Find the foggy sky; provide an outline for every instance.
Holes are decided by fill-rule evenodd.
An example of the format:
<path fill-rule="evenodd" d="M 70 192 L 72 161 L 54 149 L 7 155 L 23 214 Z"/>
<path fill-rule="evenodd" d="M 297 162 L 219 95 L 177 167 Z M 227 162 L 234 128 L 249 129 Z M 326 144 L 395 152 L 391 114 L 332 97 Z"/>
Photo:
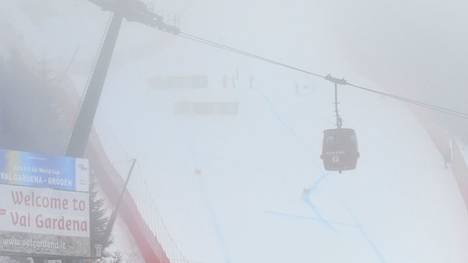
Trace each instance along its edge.
<path fill-rule="evenodd" d="M 182 29 L 211 39 L 238 46 L 247 50 L 324 73 L 332 72 L 338 75 L 347 75 L 346 66 L 374 82 L 379 86 L 429 102 L 468 111 L 465 101 L 468 96 L 467 86 L 468 76 L 464 72 L 468 65 L 467 17 L 468 5 L 465 1 L 414 0 L 410 1 L 381 1 L 363 0 L 351 1 L 283 1 L 278 0 L 272 1 L 261 0 L 255 1 L 221 1 L 207 0 L 194 2 L 185 0 L 173 1 L 149 1 L 156 11 L 163 13 L 170 22 L 176 16 Z M 63 24 L 69 24 L 70 31 L 66 41 L 58 46 L 72 45 L 72 40 L 83 49 L 95 47 L 95 41 L 101 39 L 108 14 L 101 12 L 94 6 L 76 1 L 34 1 L 23 0 L 19 1 L 6 1 L 5 6 L 15 6 L 23 11 L 26 19 L 42 34 L 50 36 L 59 41 L 61 36 L 54 32 L 43 31 L 55 20 L 66 19 Z M 132 56 L 135 60 L 134 52 L 138 51 L 136 58 L 152 53 L 158 48 L 157 41 L 148 42 L 148 31 L 140 30 L 140 36 L 126 41 L 124 36 L 121 42 L 132 42 Z M 57 49 L 44 42 L 38 55 L 47 54 L 47 49 Z M 8 17 L 8 11 L 2 19 L 3 24 L 20 19 Z M 78 33 L 76 21 L 83 20 L 82 27 Z M 11 29 L 4 34 L 10 39 L 13 33 Z"/>
<path fill-rule="evenodd" d="M 468 55 L 466 16 L 468 4 L 461 1 L 395 1 L 279 0 L 227 0 L 173 1 L 154 0 L 155 10 L 164 13 L 168 19 L 176 15 L 185 31 L 324 74 L 331 73 L 379 89 L 385 90 L 468 112 L 466 102 L 468 77 L 465 73 Z M 149 109 L 147 81 L 156 75 L 207 73 L 217 76 L 242 68 L 242 74 L 259 74 L 264 79 L 279 75 L 294 82 L 299 80 L 314 85 L 317 81 L 304 76 L 198 45 L 131 23 L 124 23 L 109 76 L 103 98 L 97 122 L 111 134 L 110 130 L 118 131 L 117 137 L 124 138 L 127 149 L 131 154 L 139 153 L 151 154 L 150 144 L 167 150 L 155 154 L 152 159 L 178 161 L 189 155 L 186 144 L 171 147 L 172 139 L 183 138 L 189 140 L 183 132 L 188 129 L 193 139 L 189 148 L 198 146 L 196 129 L 202 138 L 208 138 L 215 149 L 240 149 L 230 155 L 233 161 L 244 149 L 233 140 L 229 142 L 219 138 L 210 138 L 199 123 L 176 132 L 159 127 L 162 115 L 158 110 L 164 106 L 155 104 Z M 73 80 L 75 88 L 80 91 L 85 87 L 109 18 L 109 13 L 103 12 L 85 0 L 5 0 L 5 8 L 0 9 L 0 29 L 7 40 L 0 45 L 24 50 L 39 60 L 44 59 L 50 67 L 62 73 L 74 55 L 78 51 L 68 73 Z M 182 201 L 198 191 L 185 181 L 189 165 L 149 161 L 145 160 L 142 168 L 155 184 L 154 194 L 161 198 L 166 210 L 173 212 L 181 201 L 185 209 L 166 214 L 176 233 L 182 237 L 184 218 L 179 213 L 200 212 Z M 284 197 L 296 198 L 296 190 L 308 183 L 320 165 L 307 170 L 289 163 L 319 163 L 319 158 L 312 159 L 311 154 L 287 139 L 277 143 L 284 149 L 300 153 L 300 157 L 273 165 L 267 163 L 268 157 L 264 159 L 264 178 L 255 182 L 260 190 L 271 174 L 277 175 L 279 193 L 284 184 L 294 185 Z M 382 183 L 378 175 L 369 173 L 357 180 L 347 177 L 341 186 L 344 192 L 352 184 L 365 190 L 367 185 L 388 183 L 395 189 L 404 189 L 409 197 L 412 193 L 412 186 L 427 182 L 440 197 L 445 193 L 429 180 L 425 181 L 414 175 L 410 183 L 404 178 L 405 167 L 399 167 L 397 158 L 390 158 L 402 185 L 391 177 Z M 300 107 L 309 106 L 315 114 L 321 109 L 332 117 L 331 110 L 325 108 L 331 101 L 319 101 L 315 106 L 302 99 L 296 108 L 287 100 L 280 100 L 290 91 L 281 89 L 289 83 L 282 82 L 275 86 L 266 81 L 265 89 L 277 101 L 280 109 L 295 109 L 303 115 L 293 116 L 296 125 L 306 131 L 313 130 L 309 113 L 301 112 Z M 365 139 L 378 140 L 380 144 L 367 144 L 375 159 L 382 160 L 386 157 L 379 145 L 386 142 L 388 134 L 398 138 L 390 125 L 379 119 L 376 125 L 356 115 L 354 118 L 364 134 L 375 135 Z M 408 132 L 400 144 L 387 146 L 411 161 L 411 152 L 397 152 L 407 145 L 418 140 L 420 148 L 433 151 L 429 157 L 436 165 L 439 157 L 420 135 Z M 258 133 L 252 152 L 266 155 L 262 150 L 272 146 L 271 141 L 284 135 L 285 131 L 278 128 L 265 135 Z M 257 123 L 270 124 L 272 116 L 265 107 L 252 103 L 252 116 L 250 130 L 263 128 Z M 232 189 L 230 183 L 236 183 L 239 188 L 248 184 L 252 199 L 258 198 L 258 193 L 249 178 L 226 176 L 218 180 L 228 189 Z M 195 246 L 199 241 L 180 238 L 180 242 L 191 254 L 202 258 L 213 251 L 202 251 Z M 185 229 L 189 235 L 202 230 L 211 235 L 206 239 L 216 244 L 209 217 L 199 229 Z M 291 166 L 296 175 L 310 173 L 299 179 L 307 183 L 286 179 L 275 173 L 279 170 L 286 174 L 290 173 Z M 391 194 L 385 195 L 372 188 L 373 194 L 394 205 L 393 210 L 400 211 Z M 321 129 L 329 122 L 318 120 L 313 128 L 320 131 L 308 140 L 319 143 Z M 224 163 L 214 161 L 204 165 L 223 175 Z M 211 154 L 203 146 L 199 146 L 194 163 Z M 231 170 L 225 172 L 242 174 L 248 167 L 238 166 L 233 162 Z M 418 126 L 405 117 L 401 126 L 416 131 Z M 382 103 L 366 96 L 365 101 L 376 108 Z M 368 110 L 362 105 L 352 106 L 364 115 Z M 371 207 L 380 211 L 387 209 L 375 201 Z M 173 189 L 188 187 L 188 192 L 174 193 Z M 302 227 L 295 223 L 299 236 L 305 235 Z M 364 215 L 369 209 L 363 200 L 361 207 Z M 346 94 L 361 96 L 358 91 L 346 90 Z M 466 125 L 452 120 L 449 127 Z M 431 167 L 425 167 L 427 173 L 439 174 L 439 170 L 429 171 Z M 152 134 L 178 137 L 167 139 L 163 136 L 152 138 Z M 250 157 L 243 162 L 258 166 Z M 355 198 L 365 200 L 366 193 L 362 192 Z M 408 112 L 402 109 L 397 114 L 388 116 L 400 116 Z M 286 151 L 270 151 L 281 157 Z M 406 221 L 401 224 L 409 229 L 413 227 Z M 234 194 L 231 200 L 233 206 L 237 205 Z M 220 203 L 218 209 L 230 209 Z M 410 216 L 413 222 L 419 222 L 419 218 Z M 452 189 L 448 182 L 443 189 Z M 143 125 L 139 119 L 150 120 Z M 175 187 L 163 187 L 166 182 Z M 221 189 L 212 186 L 213 193 Z M 440 233 L 444 238 L 452 233 Z M 426 211 L 432 211 L 428 202 Z M 235 137 L 233 128 L 229 136 Z M 225 219 L 235 221 L 236 216 Z M 370 215 L 378 218 L 378 212 Z M 422 226 L 419 231 L 426 233 Z"/>

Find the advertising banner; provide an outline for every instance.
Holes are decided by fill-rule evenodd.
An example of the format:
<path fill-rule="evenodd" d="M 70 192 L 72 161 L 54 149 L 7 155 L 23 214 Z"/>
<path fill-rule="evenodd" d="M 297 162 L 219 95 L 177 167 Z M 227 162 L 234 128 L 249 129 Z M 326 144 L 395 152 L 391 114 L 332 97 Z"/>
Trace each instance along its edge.
<path fill-rule="evenodd" d="M 25 186 L 48 188 L 62 190 L 88 192 L 89 188 L 89 165 L 87 160 L 83 159 L 77 159 L 69 157 L 62 157 L 48 156 L 37 154 L 16 151 L 0 150 L 0 184 L 7 184 Z"/>
<path fill-rule="evenodd" d="M 27 153 L 11 151 L 0 151 L 0 252 L 24 255 L 90 257 L 89 166 L 86 160 L 63 157 L 50 157 Z"/>

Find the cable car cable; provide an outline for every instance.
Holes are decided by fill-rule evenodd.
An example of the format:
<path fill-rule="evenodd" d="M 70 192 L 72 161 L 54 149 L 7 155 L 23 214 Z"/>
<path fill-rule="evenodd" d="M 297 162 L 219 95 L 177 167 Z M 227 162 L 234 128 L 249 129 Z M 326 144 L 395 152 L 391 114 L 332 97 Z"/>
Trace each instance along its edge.
<path fill-rule="evenodd" d="M 282 67 L 314 76 L 320 78 L 325 78 L 325 75 L 323 75 L 294 66 L 284 63 L 262 56 L 252 53 L 236 48 L 223 44 L 212 41 L 198 37 L 194 35 L 182 32 L 179 35 L 180 37 L 198 42 L 216 48 L 221 49 L 244 56 L 259 60 L 265 62 Z"/>
<path fill-rule="evenodd" d="M 224 50 L 244 56 L 259 60 L 264 62 L 282 67 L 309 75 L 327 80 L 331 82 L 356 88 L 368 92 L 377 94 L 430 110 L 440 112 L 449 115 L 468 120 L 468 113 L 463 112 L 427 103 L 413 99 L 364 87 L 362 86 L 350 83 L 343 79 L 340 80 L 332 77 L 331 75 L 325 75 L 314 72 L 295 66 L 288 64 L 266 57 L 262 56 L 224 44 L 209 40 L 196 35 L 181 31 L 177 26 L 169 25 L 163 21 L 163 17 L 155 13 L 151 10 L 143 3 L 138 2 L 138 4 L 134 4 L 130 19 L 127 16 L 128 21 L 135 21 L 141 23 L 159 30 L 179 37 L 197 42 L 219 49 Z M 106 10 L 113 10 L 113 8 L 122 8 L 118 6 L 113 6 L 101 0 L 89 0 Z M 140 15 L 142 19 L 137 19 Z"/>
<path fill-rule="evenodd" d="M 442 113 L 453 115 L 461 118 L 468 119 L 468 113 L 466 113 L 448 108 L 423 102 L 389 93 L 368 88 L 358 85 L 351 83 L 347 83 L 348 86 L 362 90 L 367 92 L 376 94 L 387 97 L 407 103 L 426 108 L 434 111 L 438 111 Z"/>
<path fill-rule="evenodd" d="M 195 35 L 181 31 L 174 35 L 176 35 L 182 38 L 200 43 L 215 48 L 258 60 L 271 64 L 319 78 L 321 78 L 334 83 L 355 88 L 366 92 L 375 94 L 390 98 L 409 104 L 429 110 L 434 111 L 455 117 L 468 120 L 468 113 L 463 112 L 446 107 L 439 106 L 421 101 L 390 93 L 369 88 L 348 82 L 343 79 L 339 79 L 335 78 L 330 75 L 325 75 L 288 64 L 266 57 L 249 52 L 224 44 L 223 44 L 199 37 Z"/>

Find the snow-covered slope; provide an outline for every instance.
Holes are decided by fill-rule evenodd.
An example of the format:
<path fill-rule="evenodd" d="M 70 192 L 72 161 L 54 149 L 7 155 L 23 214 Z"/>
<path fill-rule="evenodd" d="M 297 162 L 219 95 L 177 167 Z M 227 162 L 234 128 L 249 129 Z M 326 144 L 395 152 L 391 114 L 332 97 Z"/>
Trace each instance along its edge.
<path fill-rule="evenodd" d="M 120 118 L 113 128 L 119 130 L 132 126 L 131 134 L 122 134 L 120 139 L 132 138 L 128 145 L 139 145 L 137 155 L 140 160 L 140 172 L 131 186 L 132 192 L 137 199 L 143 200 L 142 209 L 154 202 L 178 245 L 190 260 L 205 262 L 282 262 L 286 261 L 307 262 L 311 260 L 322 262 L 463 262 L 468 256 L 464 248 L 468 243 L 467 213 L 453 177 L 444 167 L 443 159 L 418 121 L 400 104 L 380 98 L 362 96 L 352 91 L 343 90 L 342 105 L 346 126 L 356 128 L 360 141 L 361 157 L 357 171 L 340 174 L 323 172 L 319 157 L 322 130 L 332 126 L 331 91 L 326 84 L 314 83 L 305 93 L 297 94 L 290 76 L 270 68 L 273 72 L 256 75 L 251 88 L 247 77 L 241 73 L 236 90 L 226 90 L 224 96 L 220 78 L 212 77 L 212 84 L 209 88 L 195 91 L 150 89 L 140 105 L 131 104 L 118 114 Z M 195 93 L 198 101 L 203 93 L 207 101 L 239 101 L 238 115 L 214 116 L 176 115 L 173 107 L 180 100 L 187 100 L 187 93 Z M 124 85 L 125 79 L 115 79 L 115 86 Z"/>
<path fill-rule="evenodd" d="M 161 218 L 170 241 L 191 261 L 208 263 L 223 262 L 355 262 L 462 263 L 468 258 L 468 216 L 456 184 L 430 138 L 405 106 L 390 100 L 362 94 L 353 90 L 341 89 L 341 107 L 346 127 L 356 128 L 360 144 L 361 158 L 356 171 L 339 174 L 324 172 L 319 158 L 322 130 L 333 127 L 332 92 L 328 84 L 270 66 L 229 55 L 167 36 L 133 24 L 126 24 L 123 29 L 96 121 L 96 125 L 111 157 L 125 174 L 125 159 L 136 157 L 139 163 L 129 189 L 139 203 L 142 213 L 156 232 L 162 231 Z M 342 72 L 347 76 L 357 76 L 352 69 L 341 64 L 339 49 L 320 39 L 325 33 L 317 23 L 310 29 L 311 21 L 297 14 L 302 8 L 297 2 L 285 11 L 278 1 L 271 5 L 261 24 L 254 18 L 237 21 L 239 12 L 247 7 L 258 10 L 266 1 L 243 1 L 238 5 L 230 1 L 205 1 L 212 7 L 201 14 L 204 5 L 192 7 L 188 29 L 263 54 L 314 69 L 319 68 Z M 81 46 L 70 72 L 78 86 L 84 85 L 94 53 L 92 48 L 99 43 L 101 27 L 80 27 L 84 25 L 101 24 L 105 19 L 78 20 L 83 16 L 105 16 L 87 5 L 75 3 L 73 15 L 67 18 L 66 28 L 58 16 L 41 25 L 20 26 L 27 43 L 35 41 L 57 65 L 66 65 L 78 42 Z M 176 109 L 179 102 L 235 103 L 238 114 L 212 115 L 181 114 Z M 150 82 L 156 76 L 185 76 L 206 75 L 209 87 L 198 89 L 161 89 Z M 279 17 L 293 17 L 286 28 L 283 20 L 272 22 Z M 213 23 L 212 16 L 226 19 Z M 236 86 L 224 85 L 226 78 Z M 266 32 L 261 30 L 270 27 L 278 29 Z"/>

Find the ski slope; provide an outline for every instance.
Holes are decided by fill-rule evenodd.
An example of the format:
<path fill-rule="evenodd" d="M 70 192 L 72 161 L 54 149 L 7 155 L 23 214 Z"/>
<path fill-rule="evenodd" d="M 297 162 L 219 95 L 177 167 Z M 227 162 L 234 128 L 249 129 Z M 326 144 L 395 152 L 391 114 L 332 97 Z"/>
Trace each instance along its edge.
<path fill-rule="evenodd" d="M 217 263 L 282 262 L 355 262 L 462 263 L 468 258 L 468 216 L 455 181 L 430 138 L 406 106 L 390 100 L 343 89 L 340 98 L 345 127 L 357 129 L 361 155 L 357 170 L 341 174 L 324 172 L 319 158 L 322 130 L 333 127 L 332 92 L 329 84 L 270 66 L 240 58 L 170 37 L 133 24 L 126 24 L 123 29 L 106 85 L 96 122 L 99 135 L 116 167 L 125 175 L 128 164 L 125 160 L 137 157 L 138 165 L 129 190 L 138 203 L 141 212 L 156 233 L 166 231 L 170 234 L 171 246 L 175 244 L 189 262 Z M 227 16 L 215 24 L 208 19 L 194 19 L 202 7 L 192 7 L 189 29 L 244 48 L 313 69 L 327 69 L 369 83 L 367 79 L 341 63 L 340 50 L 326 42 L 320 42 L 319 25 L 309 32 L 303 17 L 293 16 L 292 24 L 305 24 L 281 37 L 273 31 L 264 32 L 260 29 L 274 26 L 265 22 L 258 25 L 249 20 L 235 21 L 238 12 L 227 12 L 236 6 L 222 7 L 221 1 L 212 8 L 226 8 L 215 17 Z M 26 43 L 35 43 L 38 47 L 37 54 L 46 54 L 55 68 L 63 69 L 78 45 L 78 53 L 69 74 L 79 90 L 85 85 L 104 26 L 105 15 L 85 4 L 74 3 L 72 15 L 57 15 L 42 24 L 33 25 L 21 14 L 13 23 L 18 23 Z M 237 102 L 237 114 L 202 115 L 178 114 L 175 109 L 179 102 Z M 151 80 L 157 76 L 185 76 L 194 74 L 207 76 L 208 87 L 199 89 L 165 89 L 154 85 Z M 298 5 L 285 11 L 277 2 L 266 16 L 270 21 L 283 11 L 290 15 L 302 7 Z M 165 229 L 152 221 L 164 221 Z M 275 25 L 284 32 L 280 21 Z M 261 0 L 251 8 L 259 8 Z M 225 75 L 229 84 L 223 85 Z M 230 32 L 244 32 L 240 36 Z"/>
<path fill-rule="evenodd" d="M 141 100 L 134 100 L 118 113 L 120 119 L 114 122 L 113 130 L 118 131 L 133 127 L 128 133 L 119 135 L 122 144 L 130 148 L 139 145 L 136 154 L 140 164 L 140 171 L 132 183 L 130 189 L 135 198 L 140 200 L 142 212 L 152 219 L 150 208 L 155 205 L 174 239 L 187 258 L 197 262 L 320 262 L 464 262 L 468 255 L 464 248 L 468 241 L 467 214 L 455 181 L 429 137 L 404 105 L 385 99 L 367 96 L 348 90 L 342 90 L 341 104 L 346 126 L 355 128 L 359 136 L 361 156 L 357 170 L 341 174 L 324 172 L 319 158 L 322 130 L 333 126 L 332 93 L 327 84 L 317 82 L 298 94 L 288 74 L 270 69 L 257 75 L 251 86 L 249 76 L 241 74 L 235 88 L 223 88 L 219 77 L 212 77 L 208 88 L 199 90 L 172 90 L 147 87 L 143 89 L 147 96 Z M 238 101 L 239 110 L 237 115 L 181 115 L 174 112 L 174 104 L 187 99 L 198 101 Z M 138 83 L 137 77 L 131 80 L 125 77 L 113 81 L 117 95 L 129 82 Z"/>

